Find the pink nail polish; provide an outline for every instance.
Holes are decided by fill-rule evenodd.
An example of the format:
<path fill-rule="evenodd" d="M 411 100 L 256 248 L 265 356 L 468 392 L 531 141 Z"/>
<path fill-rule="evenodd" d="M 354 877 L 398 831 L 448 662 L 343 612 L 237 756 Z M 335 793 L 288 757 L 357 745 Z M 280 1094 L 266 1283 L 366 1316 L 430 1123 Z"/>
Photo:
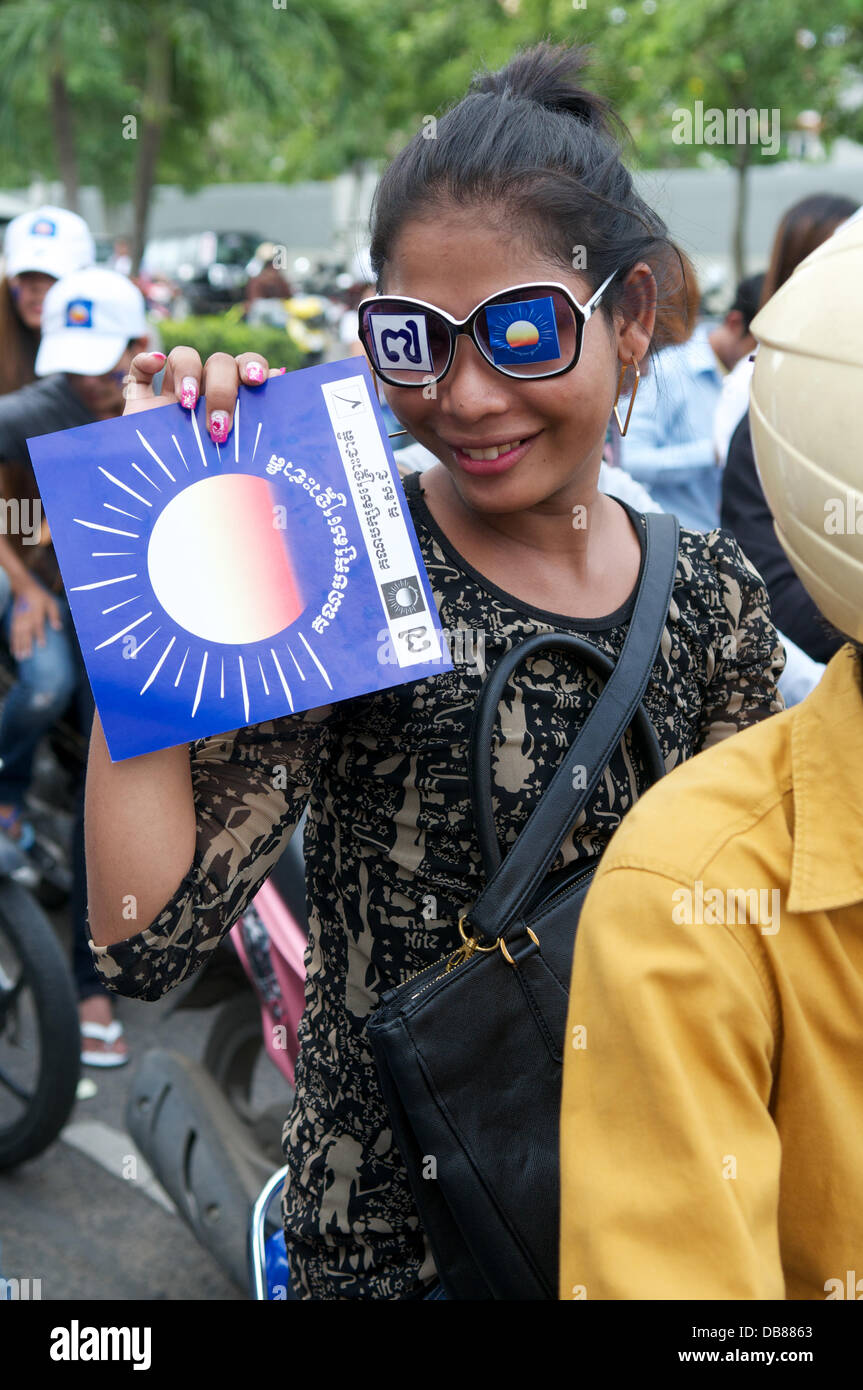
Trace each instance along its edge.
<path fill-rule="evenodd" d="M 166 354 L 159 352 L 154 351 L 150 355 L 158 360 L 162 361 L 162 362 L 166 361 Z"/>
<path fill-rule="evenodd" d="M 220 410 L 212 411 L 210 427 L 210 434 L 213 441 L 218 444 L 224 443 L 227 438 L 229 430 L 229 417 L 226 411 Z"/>
<path fill-rule="evenodd" d="M 283 368 L 279 369 L 279 374 L 285 374 L 287 370 L 287 368 L 285 367 L 281 367 Z"/>
<path fill-rule="evenodd" d="M 184 408 L 191 409 L 195 407 L 198 397 L 198 389 L 196 380 L 191 377 L 184 377 L 181 383 L 181 404 Z"/>
<path fill-rule="evenodd" d="M 264 371 L 260 364 L 252 363 L 247 366 L 246 371 L 246 377 L 248 381 L 256 385 L 262 383 L 264 379 Z"/>

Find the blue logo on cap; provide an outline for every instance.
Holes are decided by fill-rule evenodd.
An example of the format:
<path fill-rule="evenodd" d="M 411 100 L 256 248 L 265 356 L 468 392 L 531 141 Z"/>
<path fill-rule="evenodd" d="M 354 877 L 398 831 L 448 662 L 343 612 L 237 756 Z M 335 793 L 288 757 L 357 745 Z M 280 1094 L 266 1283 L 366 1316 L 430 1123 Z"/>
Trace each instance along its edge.
<path fill-rule="evenodd" d="M 46 236 L 52 236 L 56 235 L 56 224 L 53 220 L 46 218 L 38 218 L 32 224 L 30 230 L 31 235 Z"/>
<path fill-rule="evenodd" d="M 92 328 L 92 301 L 83 299 L 71 300 L 67 307 L 65 319 L 65 326 L 75 328 Z"/>

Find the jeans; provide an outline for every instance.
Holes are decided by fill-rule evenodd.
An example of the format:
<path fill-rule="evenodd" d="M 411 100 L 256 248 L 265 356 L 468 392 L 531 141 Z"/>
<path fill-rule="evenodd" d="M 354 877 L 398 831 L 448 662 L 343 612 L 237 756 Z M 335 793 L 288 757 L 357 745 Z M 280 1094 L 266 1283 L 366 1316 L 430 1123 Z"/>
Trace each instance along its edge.
<path fill-rule="evenodd" d="M 18 680 L 7 696 L 0 719 L 0 804 L 21 805 L 31 782 L 35 751 L 40 740 L 63 714 L 79 682 L 75 659 L 76 641 L 67 602 L 63 596 L 55 596 L 63 621 L 62 630 L 56 630 L 46 622 L 44 648 L 35 643 L 31 655 L 17 662 Z M 5 571 L 0 570 L 0 606 L 3 634 L 9 644 L 12 619 L 11 587 Z"/>
<path fill-rule="evenodd" d="M 0 803 L 21 805 L 32 778 L 33 763 L 37 744 L 63 714 L 74 695 L 81 731 L 88 740 L 94 713 L 94 702 L 66 598 L 55 594 L 63 623 L 61 631 L 45 625 L 45 647 L 35 644 L 30 657 L 17 661 L 19 679 L 6 698 L 0 718 Z M 84 847 L 84 778 L 83 771 L 76 795 L 77 806 L 73 831 L 72 854 L 73 886 L 70 906 L 73 928 L 73 968 L 79 1001 L 95 995 L 111 996 L 96 972 L 88 943 L 89 933 L 86 911 L 86 873 Z M 11 587 L 6 572 L 0 568 L 0 626 L 8 644 L 10 635 L 12 614 Z"/>

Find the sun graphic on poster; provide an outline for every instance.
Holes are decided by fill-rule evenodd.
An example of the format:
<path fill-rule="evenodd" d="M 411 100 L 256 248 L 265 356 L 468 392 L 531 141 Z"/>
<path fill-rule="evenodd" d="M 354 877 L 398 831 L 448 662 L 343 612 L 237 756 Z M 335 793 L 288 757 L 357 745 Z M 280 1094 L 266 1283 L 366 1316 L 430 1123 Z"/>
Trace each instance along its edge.
<path fill-rule="evenodd" d="M 302 631 L 292 646 L 284 635 L 303 616 L 315 585 L 306 579 L 312 567 L 296 559 L 288 532 L 275 524 L 273 496 L 268 478 L 252 472 L 231 471 L 220 447 L 202 435 L 195 412 L 183 419 L 193 436 L 193 448 L 181 443 L 182 423 L 170 432 L 171 454 L 164 447 L 165 430 L 148 429 L 146 415 L 135 431 L 142 453 L 123 467 L 96 465 L 103 485 L 86 490 L 94 505 L 71 519 L 92 538 L 92 576 L 69 587 L 70 594 L 100 594 L 107 600 L 101 611 L 106 635 L 94 644 L 95 653 L 113 647 L 143 664 L 140 697 L 152 690 L 169 665 L 175 689 L 185 680 L 194 717 L 206 692 L 225 698 L 227 672 L 229 686 L 238 684 L 246 724 L 251 719 L 254 692 L 269 696 L 271 683 L 278 681 L 293 711 L 292 681 L 305 680 L 310 659 L 331 690 L 329 675 Z M 246 442 L 237 401 L 232 440 L 235 465 L 255 464 L 262 425 L 250 432 L 248 460 L 242 455 Z M 104 573 L 107 559 L 113 562 L 110 574 Z"/>
<path fill-rule="evenodd" d="M 438 622 L 417 536 L 399 499 L 398 475 L 367 364 L 351 359 L 276 377 L 258 388 L 240 386 L 228 441 L 217 445 L 206 429 L 207 402 L 202 396 L 191 413 L 175 403 L 30 439 L 30 452 L 76 634 L 111 758 L 117 760 L 317 710 L 452 668 L 438 637 Z"/>

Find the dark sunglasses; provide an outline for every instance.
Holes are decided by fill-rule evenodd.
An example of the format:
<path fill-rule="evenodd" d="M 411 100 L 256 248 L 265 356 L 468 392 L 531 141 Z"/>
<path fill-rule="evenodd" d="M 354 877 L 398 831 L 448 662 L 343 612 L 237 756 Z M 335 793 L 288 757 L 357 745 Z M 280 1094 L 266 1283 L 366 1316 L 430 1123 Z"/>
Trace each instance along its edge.
<path fill-rule="evenodd" d="M 422 387 L 445 376 L 453 361 L 458 334 L 466 334 L 493 368 L 508 377 L 542 379 L 572 371 L 580 357 L 585 325 L 620 268 L 607 278 L 585 305 L 580 304 L 563 284 L 551 282 L 516 285 L 486 298 L 464 320 L 457 320 L 443 310 L 418 299 L 385 295 L 363 300 L 358 307 L 358 335 L 378 377 L 395 386 Z"/>

